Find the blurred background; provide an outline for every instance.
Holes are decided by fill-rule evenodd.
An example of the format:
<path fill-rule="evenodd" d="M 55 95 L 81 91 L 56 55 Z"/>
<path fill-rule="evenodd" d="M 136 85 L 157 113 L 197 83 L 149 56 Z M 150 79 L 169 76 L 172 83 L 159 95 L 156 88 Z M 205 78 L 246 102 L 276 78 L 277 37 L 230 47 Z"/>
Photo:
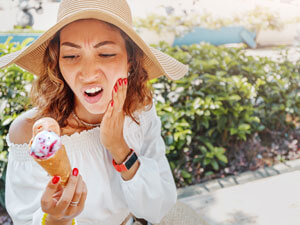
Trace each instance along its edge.
<path fill-rule="evenodd" d="M 153 44 L 163 40 L 170 44 L 179 45 L 197 43 L 204 41 L 215 45 L 235 43 L 245 43 L 251 48 L 279 45 L 295 45 L 300 42 L 300 0 L 242 0 L 188 0 L 184 1 L 174 0 L 166 0 L 162 1 L 156 0 L 151 1 L 141 0 L 129 0 L 129 2 L 135 22 L 136 29 L 140 32 L 146 42 Z M 55 24 L 59 0 L 0 0 L 0 32 L 6 32 L 11 31 L 16 28 L 22 28 L 31 27 L 33 32 L 44 31 Z"/>
<path fill-rule="evenodd" d="M 146 42 L 189 66 L 188 75 L 181 80 L 172 82 L 162 77 L 149 82 L 153 86 L 157 112 L 162 122 L 162 135 L 166 144 L 166 152 L 178 190 L 216 180 L 231 177 L 235 179 L 244 172 L 253 171 L 300 159 L 300 0 L 133 0 L 128 0 L 134 19 L 134 27 Z M 55 24 L 59 1 L 41 0 L 0 0 L 0 56 L 16 51 L 26 46 Z M 5 211 L 4 191 L 8 149 L 5 139 L 10 125 L 17 116 L 30 108 L 29 91 L 35 76 L 14 65 L 0 70 L 0 224 L 12 224 Z M 299 212 L 300 201 L 291 203 L 289 208 L 283 204 L 277 204 L 298 216 L 293 225 L 299 222 Z M 261 209 L 256 219 L 268 215 Z M 222 223 L 223 225 L 246 224 L 241 222 L 233 223 Z M 272 216 L 267 217 L 276 220 L 276 216 L 272 210 Z M 210 219 L 215 219 L 215 209 Z M 288 193 L 289 189 L 280 191 Z M 274 224 L 270 222 L 262 225 Z"/>

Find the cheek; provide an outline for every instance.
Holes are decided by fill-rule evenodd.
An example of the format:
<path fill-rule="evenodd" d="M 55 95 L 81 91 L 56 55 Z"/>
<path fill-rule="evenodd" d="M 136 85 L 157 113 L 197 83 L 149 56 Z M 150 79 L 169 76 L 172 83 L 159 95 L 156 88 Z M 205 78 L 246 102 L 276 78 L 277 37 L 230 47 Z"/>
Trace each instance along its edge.
<path fill-rule="evenodd" d="M 66 73 L 62 73 L 62 75 L 64 79 L 68 85 L 73 91 L 74 93 L 74 83 L 72 79 L 71 80 L 71 76 L 67 75 L 64 74 Z"/>
<path fill-rule="evenodd" d="M 113 88 L 117 81 L 121 78 L 127 78 L 127 64 L 125 60 L 121 60 L 116 63 L 110 68 L 109 76 L 107 78 L 109 87 Z"/>
<path fill-rule="evenodd" d="M 75 84 L 74 76 L 72 74 L 72 70 L 69 68 L 60 64 L 60 70 L 63 77 L 66 82 L 73 91 L 74 91 L 74 82 Z"/>
<path fill-rule="evenodd" d="M 109 94 L 107 95 L 111 96 L 111 93 L 114 92 L 114 88 L 120 78 L 122 78 L 122 79 L 127 77 L 126 72 L 127 71 L 118 71 L 120 72 L 111 75 L 107 82 L 107 87 L 106 87 L 108 91 L 106 94 Z"/>

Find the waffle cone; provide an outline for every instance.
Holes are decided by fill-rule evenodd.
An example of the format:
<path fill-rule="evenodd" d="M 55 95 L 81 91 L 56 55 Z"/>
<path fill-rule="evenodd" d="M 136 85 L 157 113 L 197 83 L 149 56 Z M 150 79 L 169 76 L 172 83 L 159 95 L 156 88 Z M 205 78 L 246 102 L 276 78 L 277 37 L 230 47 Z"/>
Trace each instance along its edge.
<path fill-rule="evenodd" d="M 70 162 L 65 149 L 64 145 L 62 145 L 62 146 L 53 156 L 48 159 L 41 160 L 34 157 L 35 161 L 47 171 L 49 175 L 54 176 L 60 176 L 61 178 L 61 183 L 64 187 L 67 183 L 68 179 L 71 172 L 71 167 Z"/>

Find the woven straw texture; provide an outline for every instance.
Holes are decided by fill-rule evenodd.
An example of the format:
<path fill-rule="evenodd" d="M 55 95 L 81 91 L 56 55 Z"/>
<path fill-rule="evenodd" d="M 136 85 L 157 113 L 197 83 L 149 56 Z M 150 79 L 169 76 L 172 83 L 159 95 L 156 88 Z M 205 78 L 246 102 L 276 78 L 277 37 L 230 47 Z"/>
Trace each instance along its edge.
<path fill-rule="evenodd" d="M 179 201 L 175 204 L 175 205 L 163 219 L 159 224 L 153 224 L 156 225 L 207 225 L 209 224 L 205 223 L 195 211 L 195 210 L 190 207 L 187 205 Z"/>
<path fill-rule="evenodd" d="M 159 224 L 152 224 L 155 225 L 210 225 L 204 221 L 193 209 L 184 203 L 179 201 L 177 201 L 177 202 L 164 218 L 162 220 Z M 132 224 L 134 225 L 141 225 L 141 223 L 137 221 Z"/>

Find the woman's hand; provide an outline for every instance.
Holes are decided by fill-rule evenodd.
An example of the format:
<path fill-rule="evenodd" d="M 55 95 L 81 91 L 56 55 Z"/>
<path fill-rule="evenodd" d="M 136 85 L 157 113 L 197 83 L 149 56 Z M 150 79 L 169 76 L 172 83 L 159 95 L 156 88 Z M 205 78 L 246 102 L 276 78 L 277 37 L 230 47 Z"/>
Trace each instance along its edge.
<path fill-rule="evenodd" d="M 74 167 L 72 174 L 69 178 L 67 185 L 64 187 L 61 186 L 60 182 L 60 177 L 55 176 L 48 184 L 42 196 L 41 201 L 41 207 L 43 212 L 48 213 L 47 222 L 46 224 L 49 225 L 55 224 L 68 225 L 72 223 L 72 219 L 81 213 L 84 208 L 84 206 L 87 194 L 87 188 L 85 183 L 82 179 L 81 175 L 78 174 L 78 169 Z"/>
<path fill-rule="evenodd" d="M 123 108 L 126 97 L 127 89 L 127 78 L 120 78 L 115 84 L 112 96 L 112 100 L 109 104 L 106 112 L 103 118 L 101 123 L 100 134 L 100 138 L 102 143 L 107 150 L 109 150 L 116 163 L 120 163 L 124 161 L 130 152 L 130 150 L 125 141 L 123 135 L 123 130 L 125 115 Z"/>

